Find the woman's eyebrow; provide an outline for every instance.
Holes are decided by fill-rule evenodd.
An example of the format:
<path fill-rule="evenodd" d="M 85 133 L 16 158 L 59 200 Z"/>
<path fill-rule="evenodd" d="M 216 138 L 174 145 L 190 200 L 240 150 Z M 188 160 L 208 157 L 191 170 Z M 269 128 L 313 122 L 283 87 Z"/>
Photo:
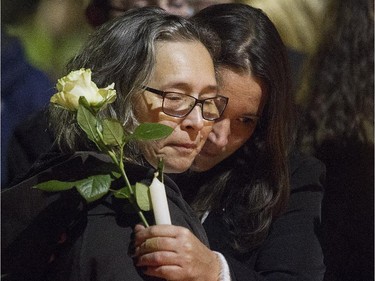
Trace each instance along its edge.
<path fill-rule="evenodd" d="M 171 88 L 175 88 L 180 89 L 186 91 L 192 91 L 192 88 L 190 83 L 182 82 L 170 82 L 172 83 L 168 83 L 163 86 L 160 87 L 163 87 L 164 89 Z M 206 85 L 200 92 L 200 93 L 209 92 L 215 92 L 219 93 L 219 89 L 217 85 Z"/>

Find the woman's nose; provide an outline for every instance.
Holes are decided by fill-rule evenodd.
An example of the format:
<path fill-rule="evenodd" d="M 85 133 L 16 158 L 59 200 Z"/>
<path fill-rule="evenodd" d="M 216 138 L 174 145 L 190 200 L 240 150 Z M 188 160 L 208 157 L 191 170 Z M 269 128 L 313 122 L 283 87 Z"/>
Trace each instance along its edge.
<path fill-rule="evenodd" d="M 182 122 L 182 126 L 187 129 L 192 128 L 190 129 L 201 130 L 204 126 L 204 120 L 202 116 L 202 111 L 200 107 L 200 105 L 196 105 L 190 113 L 186 116 Z"/>
<path fill-rule="evenodd" d="M 228 138 L 230 134 L 230 119 L 222 119 L 214 123 L 213 128 L 208 137 L 209 140 L 218 147 L 221 148 L 228 144 Z"/>

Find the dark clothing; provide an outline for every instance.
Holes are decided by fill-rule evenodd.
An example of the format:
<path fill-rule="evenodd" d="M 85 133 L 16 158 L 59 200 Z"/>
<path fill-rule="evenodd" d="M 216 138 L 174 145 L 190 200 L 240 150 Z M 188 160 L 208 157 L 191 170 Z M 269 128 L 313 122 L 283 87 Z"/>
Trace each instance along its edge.
<path fill-rule="evenodd" d="M 302 156 L 294 153 L 290 160 L 291 178 L 291 194 L 287 211 L 273 222 L 268 236 L 261 246 L 254 250 L 243 253 L 236 252 L 230 245 L 231 237 L 226 225 L 223 221 L 223 211 L 217 211 L 211 212 L 203 223 L 210 243 L 211 249 L 222 253 L 228 261 L 233 281 L 273 280 L 278 281 L 317 281 L 323 280 L 324 271 L 323 256 L 321 246 L 318 238 L 320 221 L 320 212 L 323 193 L 322 180 L 324 179 L 325 169 L 323 164 L 315 158 Z M 244 184 L 239 177 L 238 185 Z"/>
<path fill-rule="evenodd" d="M 325 258 L 327 269 L 325 281 L 374 281 L 374 148 L 373 144 L 364 144 L 358 141 L 341 139 L 328 141 L 322 144 L 317 151 L 317 157 L 327 165 L 327 178 L 325 188 L 325 195 L 322 207 L 322 223 L 324 231 L 324 242 Z"/>
<path fill-rule="evenodd" d="M 50 98 L 54 91 L 54 86 L 46 74 L 30 65 L 25 59 L 22 47 L 20 43 L 16 38 L 10 37 L 3 31 L 1 35 L 1 127 L 1 159 L 2 168 L 1 175 L 2 188 L 8 183 L 6 164 L 7 158 L 7 151 L 10 139 L 16 126 L 28 118 L 31 114 L 40 110 L 48 104 Z"/>
<path fill-rule="evenodd" d="M 19 178 L 23 178 L 33 164 L 42 154 L 47 153 L 51 150 L 53 143 L 54 137 L 51 131 L 48 127 L 47 114 L 47 110 L 41 110 L 36 113 L 16 127 L 9 143 L 7 154 L 7 166 L 2 167 L 7 170 L 8 182 L 9 186 L 14 185 L 13 182 L 16 182 Z M 1 187 L 5 188 L 8 186 L 3 186 Z"/>
<path fill-rule="evenodd" d="M 28 179 L 13 187 L 2 192 L 2 275 L 6 274 L 2 280 L 88 280 L 92 281 L 141 280 L 159 280 L 154 278 L 144 276 L 139 269 L 133 265 L 132 252 L 132 233 L 134 225 L 140 221 L 137 215 L 124 200 L 117 199 L 110 195 L 92 203 L 86 203 L 75 189 L 62 192 L 50 193 L 30 188 L 38 183 L 53 179 L 64 180 L 76 180 L 105 171 L 112 166 L 109 157 L 101 154 L 85 152 L 80 152 L 73 155 L 66 155 L 49 158 L 48 162 L 42 161 L 36 164 Z M 166 191 L 173 225 L 183 226 L 191 230 L 203 243 L 208 244 L 204 229 L 187 204 L 182 198 L 178 188 L 169 178 L 165 176 Z M 150 183 L 155 170 L 131 164 L 126 164 L 125 168 L 131 183 L 140 182 Z M 121 187 L 125 184 L 119 179 L 112 188 Z M 146 212 L 147 219 L 152 224 L 152 213 Z"/>

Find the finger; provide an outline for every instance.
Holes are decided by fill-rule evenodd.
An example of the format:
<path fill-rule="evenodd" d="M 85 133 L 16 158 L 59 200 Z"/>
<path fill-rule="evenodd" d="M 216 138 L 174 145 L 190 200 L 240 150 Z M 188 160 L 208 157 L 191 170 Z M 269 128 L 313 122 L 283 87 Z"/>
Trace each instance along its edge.
<path fill-rule="evenodd" d="M 145 267 L 151 266 L 156 267 L 154 266 L 173 265 L 180 266 L 178 262 L 178 256 L 176 253 L 168 251 L 159 251 L 157 252 L 150 253 L 144 254 L 142 255 L 137 258 L 136 266 L 141 267 Z"/>
<path fill-rule="evenodd" d="M 165 237 L 153 237 L 155 238 L 150 238 L 143 242 L 140 246 L 136 247 L 135 254 L 137 256 L 152 252 L 161 251 L 176 251 L 179 245 L 177 241 L 173 238 Z"/>
<path fill-rule="evenodd" d="M 146 227 L 140 224 L 138 224 L 134 227 L 134 231 L 135 233 L 143 230 L 147 228 Z"/>
<path fill-rule="evenodd" d="M 135 246 L 139 246 L 143 243 L 148 239 L 154 237 L 173 237 L 171 238 L 177 237 L 178 233 L 182 231 L 190 231 L 182 227 L 180 227 L 169 225 L 158 225 L 142 229 L 141 227 L 136 226 L 135 231 Z"/>
<path fill-rule="evenodd" d="M 148 239 L 143 243 L 141 245 L 138 249 L 140 254 L 154 252 L 154 251 L 158 251 L 160 247 L 159 246 L 159 240 L 156 236 L 155 238 L 150 238 Z M 136 252 L 137 254 L 137 251 Z"/>
<path fill-rule="evenodd" d="M 143 271 L 146 275 L 160 278 L 165 279 L 170 281 L 177 280 L 185 280 L 186 275 L 181 267 L 174 265 L 163 265 L 165 266 L 153 267 L 148 267 Z"/>
<path fill-rule="evenodd" d="M 143 229 L 137 226 L 137 232 L 134 233 L 137 238 L 145 240 L 152 237 L 175 237 L 188 234 L 191 232 L 186 228 L 178 226 L 170 225 L 156 225 Z"/>

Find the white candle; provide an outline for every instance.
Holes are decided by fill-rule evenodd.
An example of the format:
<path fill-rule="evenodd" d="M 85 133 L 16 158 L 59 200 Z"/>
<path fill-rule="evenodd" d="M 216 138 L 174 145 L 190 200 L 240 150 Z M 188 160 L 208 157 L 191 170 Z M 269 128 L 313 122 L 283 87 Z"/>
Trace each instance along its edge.
<path fill-rule="evenodd" d="M 161 224 L 166 224 L 170 225 L 171 221 L 168 204 L 164 185 L 157 177 L 158 173 L 155 173 L 154 178 L 150 186 L 150 193 L 152 206 L 156 224 L 158 225 Z"/>

